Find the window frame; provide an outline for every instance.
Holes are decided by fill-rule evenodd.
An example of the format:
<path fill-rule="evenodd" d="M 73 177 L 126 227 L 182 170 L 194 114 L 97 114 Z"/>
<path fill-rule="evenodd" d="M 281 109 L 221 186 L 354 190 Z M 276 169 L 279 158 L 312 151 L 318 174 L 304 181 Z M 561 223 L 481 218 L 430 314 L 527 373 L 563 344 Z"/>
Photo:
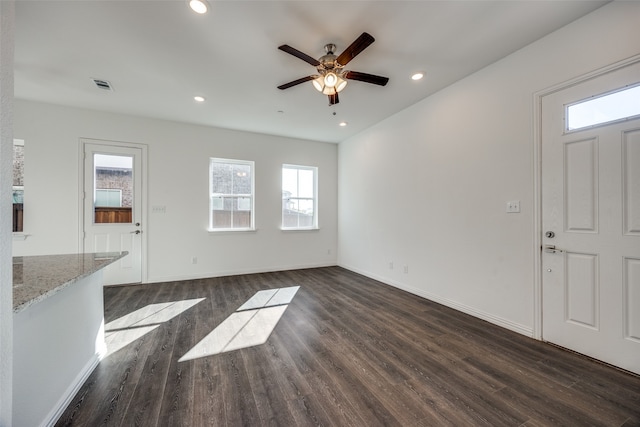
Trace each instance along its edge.
<path fill-rule="evenodd" d="M 573 107 L 588 103 L 623 92 L 640 88 L 640 82 L 637 83 L 626 85 L 622 87 L 587 97 L 564 105 L 564 134 L 569 134 L 601 127 L 636 119 L 640 117 L 640 113 L 638 114 L 616 118 L 578 127 L 569 127 L 570 117 L 570 109 Z"/>
<path fill-rule="evenodd" d="M 208 231 L 213 233 L 226 232 L 232 232 L 255 231 L 255 161 L 209 157 L 209 172 L 208 176 L 209 184 L 209 212 Z M 251 194 L 213 193 L 213 172 L 215 164 L 236 165 L 249 166 L 250 170 Z M 238 212 L 250 212 L 250 225 L 247 227 L 214 227 L 213 221 L 214 199 L 221 200 L 224 208 L 224 198 L 235 199 L 233 204 Z M 240 199 L 250 198 L 250 209 L 240 209 Z M 232 219 L 231 224 L 234 224 Z"/>
<path fill-rule="evenodd" d="M 310 166 L 289 164 L 283 164 L 281 170 L 281 196 L 282 200 L 281 211 L 281 230 L 287 231 L 310 230 L 315 230 L 319 229 L 318 208 L 318 167 L 314 166 Z M 313 209 L 312 226 L 300 226 L 298 221 L 298 226 L 292 227 L 285 226 L 285 213 L 284 180 L 284 169 L 294 169 L 297 173 L 297 188 L 299 194 L 299 174 L 300 170 L 313 171 L 313 197 L 288 197 L 287 200 L 309 201 L 310 199 L 313 203 Z"/>

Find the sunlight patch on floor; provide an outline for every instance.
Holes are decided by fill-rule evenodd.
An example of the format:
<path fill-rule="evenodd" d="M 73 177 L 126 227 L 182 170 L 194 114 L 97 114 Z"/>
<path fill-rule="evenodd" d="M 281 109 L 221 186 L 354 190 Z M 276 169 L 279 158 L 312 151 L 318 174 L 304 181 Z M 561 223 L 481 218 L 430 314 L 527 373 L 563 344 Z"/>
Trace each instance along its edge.
<path fill-rule="evenodd" d="M 181 362 L 263 344 L 266 342 L 298 290 L 299 286 L 266 290 L 258 292 L 241 306 L 218 326 L 183 356 L 178 360 Z"/>
<path fill-rule="evenodd" d="M 169 302 L 164 303 L 150 304 L 133 312 L 112 321 L 105 325 L 105 339 L 107 346 L 107 357 L 157 328 L 163 323 L 171 319 L 194 306 L 206 298 L 193 299 Z"/>
<path fill-rule="evenodd" d="M 246 302 L 235 311 L 251 310 L 261 308 L 289 304 L 292 300 L 299 288 L 299 286 L 265 290 L 258 292 Z"/>

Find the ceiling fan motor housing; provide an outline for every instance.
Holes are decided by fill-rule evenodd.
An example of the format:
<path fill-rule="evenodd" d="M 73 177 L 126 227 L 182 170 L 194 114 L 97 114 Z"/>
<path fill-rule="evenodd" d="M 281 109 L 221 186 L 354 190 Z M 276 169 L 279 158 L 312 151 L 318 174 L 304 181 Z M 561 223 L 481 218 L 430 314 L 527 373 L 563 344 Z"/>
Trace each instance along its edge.
<path fill-rule="evenodd" d="M 330 43 L 324 46 L 326 54 L 320 58 L 319 57 L 320 66 L 318 66 L 318 70 L 322 75 L 324 70 L 332 70 L 341 66 L 336 62 L 337 56 L 333 53 L 336 48 L 335 44 Z"/>

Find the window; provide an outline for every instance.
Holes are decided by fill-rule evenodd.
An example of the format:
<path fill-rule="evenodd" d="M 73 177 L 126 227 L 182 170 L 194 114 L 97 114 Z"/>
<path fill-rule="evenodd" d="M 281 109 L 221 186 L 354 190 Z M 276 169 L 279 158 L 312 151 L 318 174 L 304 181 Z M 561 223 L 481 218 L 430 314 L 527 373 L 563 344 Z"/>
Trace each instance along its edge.
<path fill-rule="evenodd" d="M 94 223 L 98 224 L 133 223 L 134 185 L 134 157 L 129 155 L 109 154 L 94 153 L 94 184 L 95 188 L 94 197 Z"/>
<path fill-rule="evenodd" d="M 282 229 L 313 229 L 318 227 L 317 216 L 317 168 L 313 167 L 289 165 L 283 165 L 282 172 Z"/>
<path fill-rule="evenodd" d="M 636 85 L 631 87 L 626 87 L 619 90 L 594 97 L 571 104 L 566 106 L 566 131 L 572 131 L 623 120 L 640 115 L 640 85 Z"/>
<path fill-rule="evenodd" d="M 210 158 L 210 194 L 209 227 L 210 231 L 231 230 L 254 230 L 254 180 L 253 176 L 254 162 L 248 161 Z"/>
<path fill-rule="evenodd" d="M 24 140 L 13 140 L 13 179 L 12 186 L 13 208 L 13 223 L 12 232 L 23 232 L 23 220 L 24 214 L 23 210 L 24 202 Z"/>

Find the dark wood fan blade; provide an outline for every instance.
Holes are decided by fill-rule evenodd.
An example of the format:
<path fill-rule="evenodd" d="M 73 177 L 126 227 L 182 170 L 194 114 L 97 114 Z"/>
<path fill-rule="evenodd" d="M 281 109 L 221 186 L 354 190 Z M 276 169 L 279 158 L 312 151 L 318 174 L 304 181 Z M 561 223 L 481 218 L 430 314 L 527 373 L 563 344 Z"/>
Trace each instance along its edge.
<path fill-rule="evenodd" d="M 341 65 L 344 66 L 365 49 L 371 44 L 375 41 L 374 37 L 364 31 L 360 36 L 337 57 L 336 62 Z"/>
<path fill-rule="evenodd" d="M 279 49 L 296 57 L 314 66 L 319 66 L 320 62 L 316 59 L 290 46 L 285 44 L 278 47 Z"/>
<path fill-rule="evenodd" d="M 342 75 L 347 79 L 361 81 L 382 86 L 385 86 L 388 82 L 390 78 L 370 74 L 354 71 L 347 71 Z"/>
<path fill-rule="evenodd" d="M 302 83 L 313 80 L 318 76 L 310 75 L 312 76 L 307 76 L 287 83 L 279 86 L 277 88 L 283 90 Z"/>
<path fill-rule="evenodd" d="M 338 93 L 336 93 L 332 95 L 328 95 L 329 101 L 329 105 L 333 105 L 339 103 L 339 98 Z"/>

